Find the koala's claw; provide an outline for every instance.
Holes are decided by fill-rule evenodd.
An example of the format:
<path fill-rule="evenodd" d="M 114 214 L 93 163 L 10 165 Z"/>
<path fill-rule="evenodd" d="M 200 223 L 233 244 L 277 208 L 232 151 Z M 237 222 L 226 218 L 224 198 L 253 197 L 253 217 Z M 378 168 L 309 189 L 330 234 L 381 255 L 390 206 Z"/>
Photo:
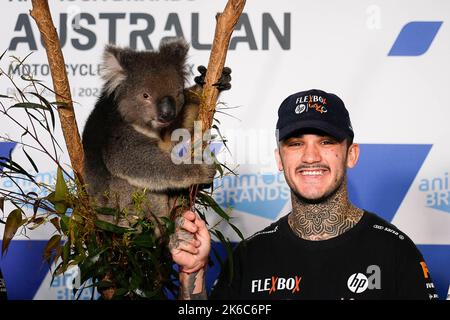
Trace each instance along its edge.
<path fill-rule="evenodd" d="M 194 82 L 199 85 L 202 86 L 205 84 L 204 78 L 205 79 L 204 75 L 201 76 L 198 76 L 194 78 Z"/>
<path fill-rule="evenodd" d="M 205 75 L 207 71 L 207 68 L 205 66 L 201 65 L 199 66 L 198 66 L 197 70 L 199 71 L 201 75 Z"/>
<path fill-rule="evenodd" d="M 222 74 L 218 82 L 214 83 L 213 86 L 216 86 L 219 91 L 222 91 L 231 89 L 231 77 L 230 75 L 232 71 L 230 67 L 224 67 L 222 71 Z M 196 69 L 200 72 L 200 76 L 195 77 L 194 79 L 195 83 L 201 86 L 205 85 L 205 78 L 207 70 L 206 66 L 201 65 Z"/>
<path fill-rule="evenodd" d="M 222 75 L 230 75 L 232 71 L 231 68 L 227 67 L 224 67 L 222 71 Z"/>
<path fill-rule="evenodd" d="M 219 91 L 222 91 L 231 89 L 231 84 L 229 83 L 224 83 L 218 82 L 212 85 L 217 87 Z"/>
<path fill-rule="evenodd" d="M 231 69 L 228 67 L 224 67 L 222 71 L 221 77 L 219 79 L 213 86 L 216 86 L 220 92 L 221 91 L 232 89 L 231 88 Z"/>

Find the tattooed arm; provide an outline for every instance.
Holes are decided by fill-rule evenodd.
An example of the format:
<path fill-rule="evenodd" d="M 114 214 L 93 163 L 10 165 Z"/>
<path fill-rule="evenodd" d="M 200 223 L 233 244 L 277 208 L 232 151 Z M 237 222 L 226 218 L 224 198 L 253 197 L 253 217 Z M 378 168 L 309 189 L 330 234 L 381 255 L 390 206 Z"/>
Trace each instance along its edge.
<path fill-rule="evenodd" d="M 180 272 L 179 277 L 180 283 L 180 287 L 179 300 L 207 300 L 207 295 L 205 285 L 205 281 L 206 267 L 195 272 L 191 273 Z"/>
<path fill-rule="evenodd" d="M 203 299 L 207 299 L 205 284 L 206 268 L 211 246 L 210 242 L 211 240 L 209 232 L 204 221 L 193 212 L 188 211 L 176 220 L 176 231 L 171 237 L 169 246 L 174 262 L 178 264 L 180 268 L 179 278 L 180 282 L 180 294 L 179 299 L 188 300 Z"/>

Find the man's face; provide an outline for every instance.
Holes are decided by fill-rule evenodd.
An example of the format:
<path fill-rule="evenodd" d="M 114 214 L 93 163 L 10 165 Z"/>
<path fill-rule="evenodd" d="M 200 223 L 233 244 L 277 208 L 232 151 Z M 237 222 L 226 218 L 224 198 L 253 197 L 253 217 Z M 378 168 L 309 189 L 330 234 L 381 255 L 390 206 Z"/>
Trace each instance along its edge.
<path fill-rule="evenodd" d="M 296 195 L 308 201 L 315 202 L 319 202 L 325 199 L 335 191 L 343 183 L 346 173 L 346 167 L 352 168 L 356 164 L 359 153 L 359 147 L 356 143 L 348 147 L 346 140 L 339 142 L 335 139 L 326 135 L 312 134 L 306 133 L 291 137 L 282 141 L 275 153 L 279 170 L 283 170 L 287 183 Z"/>

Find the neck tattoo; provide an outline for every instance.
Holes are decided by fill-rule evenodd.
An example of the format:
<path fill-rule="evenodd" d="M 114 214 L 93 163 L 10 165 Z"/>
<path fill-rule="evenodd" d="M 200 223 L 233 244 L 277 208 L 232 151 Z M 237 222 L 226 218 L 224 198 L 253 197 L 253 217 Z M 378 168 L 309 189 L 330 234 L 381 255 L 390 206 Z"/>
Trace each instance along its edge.
<path fill-rule="evenodd" d="M 291 194 L 292 202 L 292 211 L 288 218 L 288 222 L 292 230 L 300 237 L 307 240 L 313 240 L 317 241 L 330 239 L 344 233 L 353 227 L 361 218 L 363 214 L 363 210 L 352 205 L 348 198 L 346 178 L 344 180 L 336 192 L 323 202 L 315 204 L 307 203 L 301 200 L 293 193 Z"/>

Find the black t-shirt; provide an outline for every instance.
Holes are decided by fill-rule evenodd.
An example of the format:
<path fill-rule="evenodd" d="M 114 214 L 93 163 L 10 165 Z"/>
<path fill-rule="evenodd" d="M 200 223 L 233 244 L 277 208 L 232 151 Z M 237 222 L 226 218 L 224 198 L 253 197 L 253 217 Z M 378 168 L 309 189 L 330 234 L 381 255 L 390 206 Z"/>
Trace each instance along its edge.
<path fill-rule="evenodd" d="M 335 300 L 346 299 L 436 299 L 437 295 L 431 278 L 422 256 L 412 241 L 394 226 L 372 213 L 366 212 L 353 228 L 338 236 L 324 241 L 311 241 L 299 238 L 288 225 L 287 215 L 260 232 L 241 242 L 236 249 L 233 256 L 233 274 L 231 283 L 229 273 L 224 269 L 211 295 L 210 299 L 331 299 Z"/>

